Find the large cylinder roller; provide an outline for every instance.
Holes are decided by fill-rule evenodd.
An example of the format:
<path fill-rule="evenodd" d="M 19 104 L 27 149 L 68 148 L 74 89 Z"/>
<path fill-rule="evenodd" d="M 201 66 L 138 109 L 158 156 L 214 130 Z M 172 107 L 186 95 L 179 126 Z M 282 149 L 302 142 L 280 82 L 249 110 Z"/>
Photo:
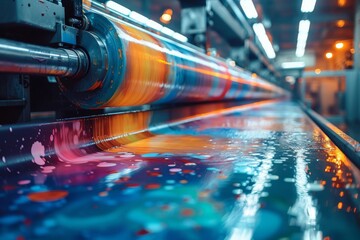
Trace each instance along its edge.
<path fill-rule="evenodd" d="M 263 81 L 252 79 L 251 75 L 239 68 L 231 67 L 224 62 L 183 45 L 176 43 L 137 27 L 113 18 L 109 19 L 99 14 L 93 13 L 86 13 L 91 26 L 87 33 L 99 37 L 106 47 L 107 56 L 99 56 L 89 53 L 91 61 L 106 60 L 108 65 L 104 72 L 104 77 L 99 79 L 86 89 L 74 87 L 74 81 L 64 81 L 61 77 L 59 80 L 61 88 L 70 99 L 79 106 L 85 108 L 95 108 L 129 106 L 174 102 L 195 101 L 211 101 L 225 99 L 232 99 L 248 97 L 268 97 L 280 94 L 281 90 Z M 84 49 L 96 49 L 99 41 L 92 41 L 95 45 L 88 44 Z M 87 77 L 77 81 L 79 86 L 83 86 L 82 82 L 88 81 Z"/>
<path fill-rule="evenodd" d="M 64 93 L 73 103 L 82 108 L 95 109 L 110 107 L 130 106 L 191 101 L 212 101 L 224 99 L 253 98 L 267 98 L 284 94 L 281 89 L 261 80 L 252 78 L 249 73 L 239 68 L 229 66 L 226 62 L 207 55 L 187 46 L 164 38 L 158 35 L 117 19 L 103 13 L 87 12 L 86 16 L 89 21 L 89 29 L 79 32 L 77 49 L 68 50 L 62 49 L 43 48 L 46 56 L 43 60 L 31 63 L 18 54 L 17 58 L 12 60 L 18 64 L 17 71 L 21 73 L 33 73 L 58 76 L 58 81 L 61 89 Z M 11 61 L 5 64 L 11 53 L 11 48 L 4 51 L 0 51 L 0 55 L 4 53 L 9 54 L 0 56 L 3 66 L 0 66 L 0 71 L 10 71 L 5 66 L 11 66 Z M 29 55 L 39 53 L 36 46 L 24 44 L 23 49 L 28 47 L 29 51 L 25 50 Z M 25 66 L 31 66 L 31 71 L 25 71 Z M 55 68 L 57 59 L 61 68 Z M 45 68 L 50 71 L 39 71 Z M 54 68 L 62 71 L 52 71 Z"/>

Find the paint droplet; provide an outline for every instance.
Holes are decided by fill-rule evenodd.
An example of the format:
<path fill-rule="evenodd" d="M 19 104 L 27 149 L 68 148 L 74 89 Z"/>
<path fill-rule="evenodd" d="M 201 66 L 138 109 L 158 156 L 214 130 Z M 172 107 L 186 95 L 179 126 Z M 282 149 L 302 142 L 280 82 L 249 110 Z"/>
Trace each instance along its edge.
<path fill-rule="evenodd" d="M 56 201 L 65 198 L 68 194 L 68 192 L 63 190 L 50 190 L 52 191 L 37 192 L 31 193 L 26 196 L 32 201 L 37 202 L 45 202 Z"/>
<path fill-rule="evenodd" d="M 194 211 L 192 209 L 188 208 L 185 209 L 184 208 L 181 212 L 181 215 L 187 217 L 193 216 L 194 215 Z"/>
<path fill-rule="evenodd" d="M 104 197 L 108 196 L 108 192 L 104 191 L 105 192 L 101 192 L 100 191 L 99 196 Z"/>
<path fill-rule="evenodd" d="M 102 162 L 98 164 L 97 167 L 111 167 L 116 166 L 116 163 L 114 163 Z"/>
<path fill-rule="evenodd" d="M 231 192 L 233 192 L 233 194 L 238 195 L 243 193 L 242 189 L 235 189 Z"/>
<path fill-rule="evenodd" d="M 120 155 L 120 157 L 125 158 L 131 158 L 135 156 L 134 154 L 126 154 L 124 155 Z"/>
<path fill-rule="evenodd" d="M 196 166 L 196 163 L 190 163 L 192 162 L 188 163 L 185 163 L 185 166 Z"/>
<path fill-rule="evenodd" d="M 293 178 L 285 178 L 284 180 L 285 182 L 294 183 L 295 181 L 295 179 Z"/>
<path fill-rule="evenodd" d="M 266 177 L 270 180 L 278 180 L 279 178 L 279 176 L 275 175 L 268 175 L 268 177 Z"/>
<path fill-rule="evenodd" d="M 52 166 L 43 166 L 45 167 L 40 167 L 44 170 L 41 172 L 46 173 L 52 173 L 53 171 L 56 167 Z"/>
<path fill-rule="evenodd" d="M 32 145 L 31 149 L 31 153 L 33 157 L 34 162 L 39 165 L 44 165 L 45 163 L 45 159 L 42 157 L 45 156 L 45 148 L 42 144 L 41 142 L 37 141 Z"/>
<path fill-rule="evenodd" d="M 145 189 L 150 189 L 148 190 L 156 189 L 160 188 L 160 184 L 158 184 L 152 183 L 154 184 L 149 184 L 145 186 Z"/>
<path fill-rule="evenodd" d="M 320 191 L 324 190 L 324 186 L 319 183 L 315 183 L 317 182 L 313 183 L 308 183 L 307 185 L 307 189 L 310 191 Z"/>
<path fill-rule="evenodd" d="M 269 193 L 267 192 L 262 192 L 260 195 L 260 197 L 268 197 L 269 195 Z"/>
<path fill-rule="evenodd" d="M 149 234 L 149 231 L 145 229 L 142 229 L 140 230 L 135 234 L 140 236 L 144 235 Z"/>
<path fill-rule="evenodd" d="M 172 172 L 180 172 L 183 170 L 180 168 L 170 168 L 169 171 Z"/>
<path fill-rule="evenodd" d="M 28 180 L 22 180 L 17 182 L 19 183 L 17 184 L 22 185 L 26 185 L 30 183 L 32 181 Z"/>

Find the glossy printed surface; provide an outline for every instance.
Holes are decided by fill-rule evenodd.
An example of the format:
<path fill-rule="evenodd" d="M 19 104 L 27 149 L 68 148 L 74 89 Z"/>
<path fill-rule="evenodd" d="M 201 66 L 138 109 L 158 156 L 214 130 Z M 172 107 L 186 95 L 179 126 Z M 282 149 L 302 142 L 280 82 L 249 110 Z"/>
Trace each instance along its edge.
<path fill-rule="evenodd" d="M 132 113 L 42 125 L 5 127 L 1 128 L 0 156 L 1 160 L 0 215 L 0 239 L 282 239 L 356 239 L 360 236 L 359 219 L 359 172 L 342 153 L 304 114 L 295 104 L 287 102 L 273 103 L 267 101 L 243 106 L 205 105 L 167 111 Z"/>

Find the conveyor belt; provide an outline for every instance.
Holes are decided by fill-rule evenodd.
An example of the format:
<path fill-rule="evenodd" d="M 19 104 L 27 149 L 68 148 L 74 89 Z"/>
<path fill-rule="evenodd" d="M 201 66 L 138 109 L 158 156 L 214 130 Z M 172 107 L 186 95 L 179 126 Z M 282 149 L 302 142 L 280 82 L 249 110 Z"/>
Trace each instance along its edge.
<path fill-rule="evenodd" d="M 266 101 L 239 106 L 227 103 L 194 106 L 166 111 L 129 113 L 54 123 L 43 124 L 7 126 L 0 128 L 1 187 L 0 192 L 0 239 L 356 239 L 360 236 L 359 219 L 359 190 L 360 172 L 320 129 L 312 122 L 295 103 Z"/>

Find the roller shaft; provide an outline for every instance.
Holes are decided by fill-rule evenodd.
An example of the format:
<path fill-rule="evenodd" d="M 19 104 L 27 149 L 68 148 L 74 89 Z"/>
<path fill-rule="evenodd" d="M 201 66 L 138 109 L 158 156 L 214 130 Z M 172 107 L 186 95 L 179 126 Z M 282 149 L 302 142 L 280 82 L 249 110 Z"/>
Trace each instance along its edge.
<path fill-rule="evenodd" d="M 88 59 L 86 54 L 80 50 L 59 49 L 40 46 L 8 40 L 0 39 L 0 72 L 28 74 L 48 75 L 66 77 L 75 77 L 86 73 L 88 66 Z"/>

